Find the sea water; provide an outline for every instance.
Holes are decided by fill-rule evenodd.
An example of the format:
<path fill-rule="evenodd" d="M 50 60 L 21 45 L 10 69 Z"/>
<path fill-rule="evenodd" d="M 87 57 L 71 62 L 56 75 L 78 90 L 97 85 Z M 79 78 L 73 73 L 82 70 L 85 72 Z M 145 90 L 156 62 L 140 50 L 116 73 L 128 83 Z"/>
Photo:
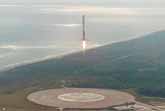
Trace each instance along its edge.
<path fill-rule="evenodd" d="M 86 26 L 87 40 L 90 45 L 96 46 L 100 46 L 106 44 L 120 41 L 132 39 L 137 37 L 141 37 L 142 35 L 161 30 L 164 30 L 165 26 L 164 21 L 164 8 L 139 8 L 141 7 L 134 8 L 130 7 L 122 8 L 124 7 L 114 5 L 113 7 L 109 4 L 93 4 L 86 2 L 81 4 L 82 1 L 80 0 L 80 3 L 65 3 L 65 1 L 62 3 L 49 3 L 35 2 L 37 3 L 29 2 L 4 2 L 0 2 L 0 70 L 18 65 L 34 62 L 47 59 L 72 52 L 81 50 L 82 31 L 81 22 L 81 16 L 85 14 L 86 16 Z"/>

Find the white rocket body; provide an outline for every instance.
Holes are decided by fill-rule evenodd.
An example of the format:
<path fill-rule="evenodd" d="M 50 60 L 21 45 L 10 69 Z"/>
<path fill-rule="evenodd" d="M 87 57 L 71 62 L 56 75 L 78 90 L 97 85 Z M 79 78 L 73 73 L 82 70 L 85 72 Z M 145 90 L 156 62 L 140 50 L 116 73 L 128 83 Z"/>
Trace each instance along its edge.
<path fill-rule="evenodd" d="M 82 21 L 83 33 L 82 43 L 82 47 L 85 51 L 87 45 L 86 41 L 86 37 L 85 24 L 85 15 L 82 16 Z"/>

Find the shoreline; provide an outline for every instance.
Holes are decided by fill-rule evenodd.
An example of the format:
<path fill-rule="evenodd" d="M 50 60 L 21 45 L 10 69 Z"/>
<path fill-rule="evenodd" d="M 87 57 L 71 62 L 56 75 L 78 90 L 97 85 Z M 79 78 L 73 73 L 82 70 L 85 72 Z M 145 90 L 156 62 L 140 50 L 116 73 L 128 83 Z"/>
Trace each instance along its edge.
<path fill-rule="evenodd" d="M 56 55 L 46 56 L 42 58 L 31 60 L 24 60 L 23 62 L 19 62 L 14 64 L 10 64 L 5 66 L 1 68 L 0 67 L 0 72 L 9 71 L 7 70 L 13 69 L 18 67 L 27 65 L 36 63 L 46 61 L 51 59 L 55 59 L 63 57 L 71 54 L 78 53 L 84 51 L 84 49 L 83 51 L 80 47 L 80 49 L 73 51 L 65 53 L 58 54 Z M 147 35 L 161 31 L 163 30 L 156 30 L 158 31 L 147 32 L 142 34 L 136 35 L 134 37 L 123 40 L 109 42 L 105 43 L 106 44 L 92 46 L 86 49 L 86 51 L 97 48 L 102 47 L 109 45 L 113 45 L 119 43 L 126 42 L 128 41 L 142 38 Z"/>

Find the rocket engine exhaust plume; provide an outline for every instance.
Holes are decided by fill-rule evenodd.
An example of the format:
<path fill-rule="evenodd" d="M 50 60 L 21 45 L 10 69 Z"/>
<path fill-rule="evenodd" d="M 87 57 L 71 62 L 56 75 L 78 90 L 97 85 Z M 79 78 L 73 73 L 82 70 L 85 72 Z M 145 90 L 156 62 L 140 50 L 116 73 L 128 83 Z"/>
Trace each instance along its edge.
<path fill-rule="evenodd" d="M 82 38 L 83 36 L 82 41 L 82 46 L 83 50 L 85 50 L 87 46 L 86 40 L 86 36 L 85 25 L 85 15 L 83 15 L 82 18 L 82 34 L 83 34 Z"/>
<path fill-rule="evenodd" d="M 87 44 L 85 40 L 82 41 L 82 46 L 83 50 L 85 50 L 87 46 Z"/>

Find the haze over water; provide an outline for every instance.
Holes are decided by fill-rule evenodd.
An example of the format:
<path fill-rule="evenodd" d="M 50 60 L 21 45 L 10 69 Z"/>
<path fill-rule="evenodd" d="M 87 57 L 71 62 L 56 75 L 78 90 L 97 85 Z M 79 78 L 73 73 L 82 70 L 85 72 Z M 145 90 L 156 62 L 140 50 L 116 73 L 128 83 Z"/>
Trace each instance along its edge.
<path fill-rule="evenodd" d="M 39 0 L 34 2 L 34 0 L 0 0 L 0 65 L 1 69 L 16 64 L 26 63 L 30 61 L 36 61 L 62 54 L 80 50 L 81 37 L 82 35 L 81 28 L 81 15 L 86 14 L 86 21 L 87 39 L 91 46 L 98 46 L 103 45 L 109 43 L 135 38 L 148 33 L 157 31 L 165 29 L 165 21 L 164 23 L 165 15 L 165 11 L 164 7 L 165 5 L 165 1 L 161 0 L 135 0 L 134 2 L 130 0 L 94 0 L 93 2 L 88 0 L 75 0 L 77 1 L 69 0 Z"/>

